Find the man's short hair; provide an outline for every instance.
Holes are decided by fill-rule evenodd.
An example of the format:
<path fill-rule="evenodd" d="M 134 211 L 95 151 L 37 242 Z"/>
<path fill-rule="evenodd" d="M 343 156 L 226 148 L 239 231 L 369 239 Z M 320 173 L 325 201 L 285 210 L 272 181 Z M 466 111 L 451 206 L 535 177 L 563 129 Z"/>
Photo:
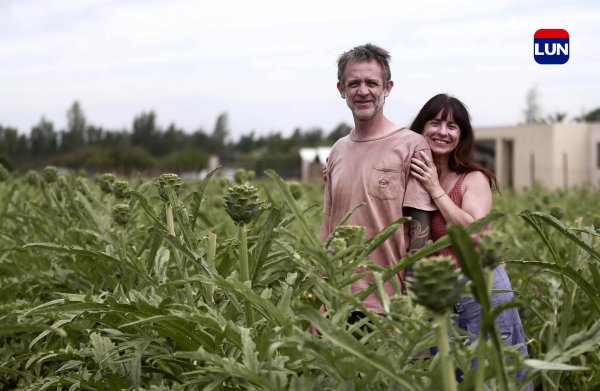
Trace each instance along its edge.
<path fill-rule="evenodd" d="M 389 63 L 391 57 L 388 51 L 370 43 L 356 47 L 342 54 L 338 59 L 338 81 L 343 84 L 343 76 L 346 66 L 351 63 L 358 62 L 369 61 L 373 60 L 377 61 L 382 68 L 383 72 L 384 83 L 387 83 L 391 78 L 391 73 Z"/>

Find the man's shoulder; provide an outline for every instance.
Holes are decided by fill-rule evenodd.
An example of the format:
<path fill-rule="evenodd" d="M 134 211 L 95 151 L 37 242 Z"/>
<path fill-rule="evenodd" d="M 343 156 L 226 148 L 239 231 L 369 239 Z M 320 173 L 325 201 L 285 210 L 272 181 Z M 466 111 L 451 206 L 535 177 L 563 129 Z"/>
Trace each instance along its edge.
<path fill-rule="evenodd" d="M 428 149 L 429 145 L 425 139 L 422 135 L 413 131 L 408 128 L 404 128 L 402 131 L 398 132 L 394 135 L 398 144 L 411 149 L 419 150 L 424 149 Z"/>
<path fill-rule="evenodd" d="M 405 128 L 406 132 L 404 132 L 406 137 L 411 141 L 419 143 L 424 142 L 426 143 L 426 141 L 422 134 L 415 132 L 408 128 Z"/>
<path fill-rule="evenodd" d="M 335 142 L 331 148 L 332 148 L 332 150 L 341 148 L 346 145 L 351 141 L 350 136 L 350 134 L 347 135 L 340 138 Z"/>

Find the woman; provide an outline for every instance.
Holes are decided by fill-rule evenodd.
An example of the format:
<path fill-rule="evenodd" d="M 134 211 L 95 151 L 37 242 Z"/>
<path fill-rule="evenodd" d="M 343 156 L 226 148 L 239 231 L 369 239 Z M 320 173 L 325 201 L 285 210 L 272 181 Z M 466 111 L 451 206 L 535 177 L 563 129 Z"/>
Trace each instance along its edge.
<path fill-rule="evenodd" d="M 418 179 L 429 193 L 438 209 L 432 216 L 431 237 L 434 241 L 447 234 L 447 224 L 456 224 L 464 227 L 490 213 L 492 202 L 492 188 L 498 188 L 494 174 L 476 162 L 473 155 L 474 143 L 474 135 L 467 108 L 457 99 L 445 94 L 438 94 L 429 100 L 420 111 L 411 126 L 412 130 L 423 135 L 429 144 L 432 152 L 433 162 L 422 152 L 419 160 L 413 157 L 411 164 L 411 175 Z M 511 345 L 520 344 L 520 351 L 527 356 L 527 350 L 521 321 L 516 308 L 510 308 L 503 311 L 496 319 L 499 330 L 506 343 Z M 479 334 L 480 312 L 479 304 L 471 297 L 463 297 L 455 306 L 458 326 L 468 331 L 474 340 Z M 494 271 L 493 289 L 508 290 L 512 289 L 504 268 L 501 264 Z M 513 298 L 513 293 L 494 293 L 491 300 L 494 307 Z M 447 255 L 457 259 L 451 247 L 439 251 L 439 255 Z"/>

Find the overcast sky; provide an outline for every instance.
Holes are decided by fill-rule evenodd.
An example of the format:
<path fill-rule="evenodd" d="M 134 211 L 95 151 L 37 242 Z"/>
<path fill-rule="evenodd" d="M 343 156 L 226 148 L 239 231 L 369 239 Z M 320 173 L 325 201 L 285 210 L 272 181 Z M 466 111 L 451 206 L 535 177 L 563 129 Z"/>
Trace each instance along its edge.
<path fill-rule="evenodd" d="M 227 111 L 233 138 L 255 129 L 258 135 L 278 131 L 289 134 L 296 128 L 320 127 L 327 133 L 342 121 L 351 123 L 351 114 L 336 91 L 336 58 L 344 51 L 369 41 L 388 49 L 392 55 L 392 79 L 396 82 L 385 108 L 387 116 L 400 125 L 409 124 L 422 104 L 437 92 L 449 92 L 465 102 L 470 109 L 475 126 L 512 125 L 522 122 L 526 91 L 537 84 L 543 113 L 567 112 L 571 118 L 600 106 L 600 1 L 482 1 L 472 0 L 428 1 L 383 0 L 371 2 L 347 0 L 290 1 L 246 0 L 155 0 L 0 0 L 0 125 L 17 127 L 25 135 L 44 116 L 62 130 L 66 122 L 66 109 L 78 99 L 89 123 L 111 129 L 130 129 L 134 117 L 142 111 L 155 110 L 159 125 L 166 127 L 172 122 L 189 132 L 202 128 L 211 133 L 217 115 Z M 564 65 L 538 65 L 533 58 L 533 33 L 540 28 L 564 28 L 570 33 L 570 60 Z"/>

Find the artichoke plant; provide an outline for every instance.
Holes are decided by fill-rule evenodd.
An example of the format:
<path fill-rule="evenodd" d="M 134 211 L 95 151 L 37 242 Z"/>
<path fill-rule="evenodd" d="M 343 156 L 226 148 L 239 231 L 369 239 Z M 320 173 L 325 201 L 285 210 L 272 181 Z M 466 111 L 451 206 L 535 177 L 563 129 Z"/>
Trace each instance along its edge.
<path fill-rule="evenodd" d="M 414 274 L 408 278 L 410 288 L 416 302 L 424 306 L 435 313 L 444 313 L 457 303 L 463 290 L 464 282 L 461 282 L 459 269 L 457 269 L 455 260 L 450 257 L 444 256 L 438 256 L 423 259 L 415 264 L 414 269 Z"/>
<path fill-rule="evenodd" d="M 463 290 L 464 282 L 454 260 L 450 257 L 444 256 L 424 258 L 415 264 L 413 275 L 408 277 L 409 286 L 416 302 L 426 307 L 434 313 L 434 321 L 437 327 L 437 340 L 439 350 L 441 372 L 445 391 L 453 391 L 457 389 L 452 360 L 449 355 L 449 340 L 446 314 L 453 305 L 457 303 Z"/>
<path fill-rule="evenodd" d="M 129 185 L 127 181 L 115 181 L 113 187 L 113 193 L 117 199 L 122 199 L 127 198 L 127 193 L 129 190 Z"/>
<path fill-rule="evenodd" d="M 176 195 L 179 195 L 182 189 L 183 181 L 179 175 L 172 173 L 163 174 L 158 177 L 157 182 L 159 195 L 163 202 L 168 202 L 168 196 L 165 190 L 166 187 L 169 186 L 173 189 Z"/>
<path fill-rule="evenodd" d="M 5 181 L 10 177 L 10 173 L 1 163 L 0 165 L 0 181 Z"/>
<path fill-rule="evenodd" d="M 238 230 L 240 262 L 239 266 L 240 272 L 240 278 L 242 282 L 248 282 L 252 286 L 248 256 L 247 233 L 246 225 L 256 219 L 262 207 L 258 197 L 258 189 L 250 185 L 237 185 L 229 188 L 225 197 L 225 209 L 227 213 L 238 227 Z M 254 321 L 253 312 L 250 302 L 245 302 L 245 314 L 247 325 L 253 325 Z"/>
<path fill-rule="evenodd" d="M 113 189 L 113 185 L 115 181 L 115 175 L 111 173 L 106 173 L 101 175 L 98 179 L 100 187 L 103 192 L 107 194 L 112 193 Z"/>
<path fill-rule="evenodd" d="M 54 166 L 46 166 L 43 171 L 44 175 L 43 174 L 44 180 L 48 183 L 52 183 L 56 181 L 58 176 L 58 171 L 56 167 Z"/>
<path fill-rule="evenodd" d="M 489 269 L 493 269 L 501 263 L 503 258 L 501 250 L 503 246 L 503 241 L 499 233 L 494 231 L 491 231 L 484 234 L 481 238 L 478 243 L 478 250 L 480 257 L 481 262 L 483 267 Z"/>
<path fill-rule="evenodd" d="M 37 172 L 33 170 L 29 170 L 25 176 L 25 180 L 29 185 L 33 186 L 37 185 L 40 181 L 41 178 Z"/>
<path fill-rule="evenodd" d="M 115 223 L 121 226 L 126 226 L 130 219 L 130 206 L 127 204 L 116 204 L 113 208 L 113 219 Z"/>
<path fill-rule="evenodd" d="M 291 183 L 289 187 L 291 193 L 294 199 L 297 200 L 301 198 L 303 194 L 303 190 L 302 186 L 298 183 Z"/>
<path fill-rule="evenodd" d="M 334 238 L 339 238 L 343 239 L 347 247 L 354 245 L 363 245 L 365 241 L 365 229 L 363 226 L 351 225 L 344 225 L 337 228 L 334 234 Z"/>
<path fill-rule="evenodd" d="M 258 197 L 258 189 L 250 185 L 237 185 L 229 188 L 225 197 L 225 209 L 227 213 L 236 225 L 246 225 L 255 219 L 258 215 L 261 209 L 261 204 Z"/>

